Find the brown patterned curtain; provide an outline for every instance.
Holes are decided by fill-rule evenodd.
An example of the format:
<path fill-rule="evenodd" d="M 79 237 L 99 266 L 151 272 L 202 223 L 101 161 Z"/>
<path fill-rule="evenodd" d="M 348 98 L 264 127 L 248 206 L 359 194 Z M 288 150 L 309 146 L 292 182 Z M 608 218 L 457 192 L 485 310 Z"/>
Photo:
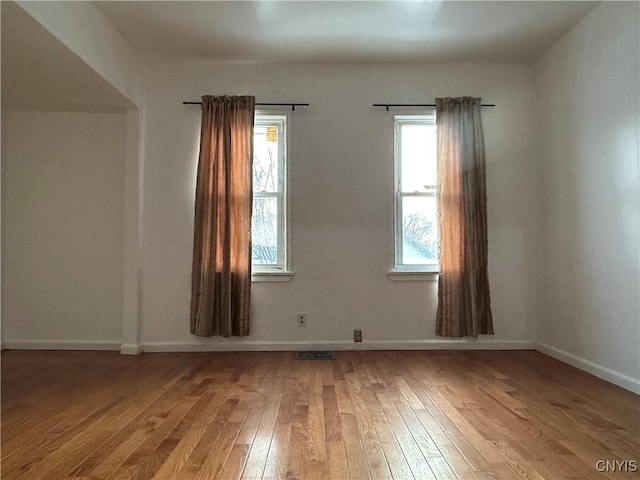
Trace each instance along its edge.
<path fill-rule="evenodd" d="M 251 283 L 251 232 L 253 133 L 255 102 L 254 96 L 203 96 L 200 149 L 196 187 L 191 309 L 191 333 L 200 336 L 245 336 L 249 334 Z"/>
<path fill-rule="evenodd" d="M 436 329 L 437 335 L 448 337 L 477 336 L 481 334 L 493 334 L 487 266 L 487 230 L 485 160 L 480 98 L 462 97 L 458 98 L 436 98 L 436 109 L 438 136 L 438 213 L 440 233 L 440 244 L 439 257 L 440 267 Z"/>

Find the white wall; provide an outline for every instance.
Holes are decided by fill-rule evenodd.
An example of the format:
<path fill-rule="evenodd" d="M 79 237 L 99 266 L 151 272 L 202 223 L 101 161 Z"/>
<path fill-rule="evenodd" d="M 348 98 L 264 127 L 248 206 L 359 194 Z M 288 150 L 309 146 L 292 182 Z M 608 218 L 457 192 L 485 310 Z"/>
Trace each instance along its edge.
<path fill-rule="evenodd" d="M 541 273 L 542 308 L 538 329 L 538 339 L 545 351 L 633 389 L 640 391 L 639 237 L 639 90 L 639 3 L 605 2 L 591 12 L 540 59 L 536 67 L 536 74 L 539 102 L 539 126 L 541 133 L 543 189 L 540 196 L 545 228 L 545 259 Z"/>
<path fill-rule="evenodd" d="M 122 35 L 92 2 L 82 1 L 78 2 L 56 1 L 19 1 L 15 3 L 25 11 L 119 91 L 135 105 L 139 105 L 142 97 L 138 54 L 127 42 Z"/>
<path fill-rule="evenodd" d="M 119 348 L 122 337 L 122 304 L 125 114 L 46 113 L 10 110 L 3 112 L 2 140 L 2 333 L 5 344 L 11 348 L 45 345 L 73 347 L 76 342 L 89 347 Z"/>
<path fill-rule="evenodd" d="M 177 344 L 233 342 L 265 342 L 272 347 L 280 342 L 352 342 L 352 329 L 362 327 L 365 341 L 377 341 L 379 346 L 417 344 L 434 339 L 437 282 L 393 282 L 385 276 L 391 266 L 393 247 L 393 114 L 370 106 L 377 102 L 430 102 L 437 96 L 481 96 L 498 107 L 483 109 L 488 165 L 489 262 L 496 335 L 480 341 L 499 341 L 504 346 L 532 348 L 537 314 L 535 249 L 537 241 L 536 215 L 538 210 L 533 77 L 531 66 L 520 64 L 281 64 L 239 64 L 148 58 L 146 75 L 146 140 L 143 244 L 142 341 L 146 348 L 182 348 Z M 290 101 L 309 102 L 312 106 L 296 110 L 290 118 L 290 197 L 294 279 L 289 283 L 272 284 L 254 283 L 252 335 L 246 339 L 200 339 L 189 334 L 189 313 L 194 191 L 200 120 L 200 107 L 181 105 L 184 100 L 198 100 L 202 94 L 253 94 L 262 102 Z M 308 312 L 308 328 L 295 327 L 296 312 Z"/>

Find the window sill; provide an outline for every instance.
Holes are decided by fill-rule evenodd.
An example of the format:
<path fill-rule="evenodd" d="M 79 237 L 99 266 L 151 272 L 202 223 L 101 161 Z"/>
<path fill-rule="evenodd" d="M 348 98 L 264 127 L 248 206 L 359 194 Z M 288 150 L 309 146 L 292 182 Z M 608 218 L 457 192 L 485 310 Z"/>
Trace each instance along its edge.
<path fill-rule="evenodd" d="M 439 272 L 435 271 L 430 272 L 426 271 L 400 271 L 394 270 L 388 272 L 387 276 L 390 280 L 395 281 L 433 282 L 438 282 Z"/>
<path fill-rule="evenodd" d="M 296 273 L 292 272 L 256 272 L 252 274 L 251 279 L 252 283 L 283 282 L 290 282 Z"/>

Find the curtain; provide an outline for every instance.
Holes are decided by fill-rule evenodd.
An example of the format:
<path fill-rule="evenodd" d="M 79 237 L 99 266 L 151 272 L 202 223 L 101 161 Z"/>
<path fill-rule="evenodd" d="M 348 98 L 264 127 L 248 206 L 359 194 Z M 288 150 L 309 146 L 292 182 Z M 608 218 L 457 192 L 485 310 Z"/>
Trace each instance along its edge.
<path fill-rule="evenodd" d="M 440 233 L 438 302 L 436 328 L 437 335 L 448 337 L 477 336 L 481 334 L 493 334 L 487 266 L 488 253 L 484 140 L 481 118 L 481 98 L 462 97 L 458 98 L 436 98 L 436 113 L 438 133 L 438 213 Z"/>
<path fill-rule="evenodd" d="M 200 147 L 196 186 L 191 309 L 191 333 L 200 336 L 247 336 L 250 330 L 251 262 L 252 163 L 253 159 L 253 128 L 255 108 L 255 98 L 251 96 L 203 96 Z"/>

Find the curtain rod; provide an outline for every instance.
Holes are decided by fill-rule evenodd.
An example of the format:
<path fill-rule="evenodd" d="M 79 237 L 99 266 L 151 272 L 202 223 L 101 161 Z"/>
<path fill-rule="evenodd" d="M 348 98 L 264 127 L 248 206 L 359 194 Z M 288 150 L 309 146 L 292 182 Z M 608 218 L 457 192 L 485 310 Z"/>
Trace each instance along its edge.
<path fill-rule="evenodd" d="M 385 107 L 387 112 L 388 111 L 390 107 L 436 107 L 436 104 L 372 104 L 373 107 Z M 480 106 L 485 107 L 495 107 L 495 104 L 483 104 Z"/>
<path fill-rule="evenodd" d="M 288 102 L 286 103 L 255 103 L 256 106 L 284 106 L 291 107 L 291 110 L 294 111 L 296 106 L 302 106 L 306 107 L 310 105 L 309 103 L 302 103 Z M 184 101 L 183 104 L 186 105 L 202 105 L 202 102 L 188 101 Z"/>

